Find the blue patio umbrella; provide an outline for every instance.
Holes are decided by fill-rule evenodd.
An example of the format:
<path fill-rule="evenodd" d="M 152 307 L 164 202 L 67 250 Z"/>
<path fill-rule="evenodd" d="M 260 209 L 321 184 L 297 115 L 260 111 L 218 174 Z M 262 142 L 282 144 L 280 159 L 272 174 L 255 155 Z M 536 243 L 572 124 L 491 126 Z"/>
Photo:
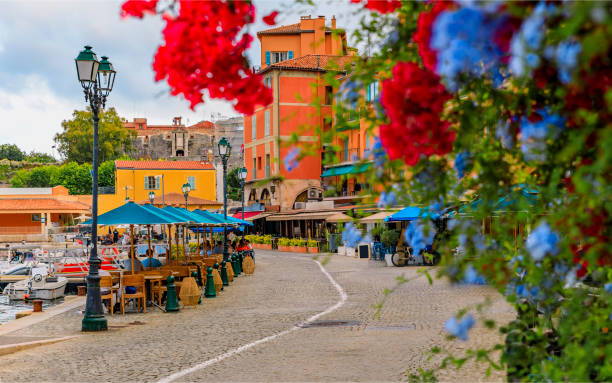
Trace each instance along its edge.
<path fill-rule="evenodd" d="M 439 218 L 439 214 L 434 212 L 429 208 L 424 208 L 412 206 L 409 206 L 389 216 L 384 219 L 385 222 L 410 221 L 419 219 L 420 218 L 428 218 L 435 219 Z"/>
<path fill-rule="evenodd" d="M 129 224 L 131 229 L 132 229 L 133 225 L 140 225 L 163 224 L 173 223 L 172 220 L 133 202 L 128 202 L 120 206 L 97 217 L 97 225 L 112 225 Z M 133 246 L 131 250 L 132 274 L 134 269 L 133 261 L 134 251 Z M 132 244 L 133 242 L 133 230 L 130 231 L 132 236 Z"/>

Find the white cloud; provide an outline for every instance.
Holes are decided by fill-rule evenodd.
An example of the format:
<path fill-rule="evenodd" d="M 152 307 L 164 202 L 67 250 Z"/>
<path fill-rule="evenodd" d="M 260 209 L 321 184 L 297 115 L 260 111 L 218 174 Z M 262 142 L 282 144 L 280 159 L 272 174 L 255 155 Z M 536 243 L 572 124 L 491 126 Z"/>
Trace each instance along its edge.
<path fill-rule="evenodd" d="M 17 92 L 8 92 L 0 89 L 0 114 L 2 118 L 2 127 L 0 131 L 0 142 L 17 144 L 21 148 L 27 151 L 33 150 L 50 153 L 54 135 L 61 130 L 61 121 L 70 117 L 75 105 L 69 100 L 61 98 L 52 92 L 46 80 L 36 75 L 31 75 L 22 79 L 23 85 L 22 89 Z"/>

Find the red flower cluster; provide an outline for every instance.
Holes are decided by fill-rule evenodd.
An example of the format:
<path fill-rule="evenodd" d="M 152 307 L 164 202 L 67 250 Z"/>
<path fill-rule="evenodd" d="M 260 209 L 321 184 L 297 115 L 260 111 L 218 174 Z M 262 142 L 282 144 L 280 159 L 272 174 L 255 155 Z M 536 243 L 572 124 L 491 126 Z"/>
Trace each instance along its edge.
<path fill-rule="evenodd" d="M 451 96 L 440 82 L 440 77 L 431 72 L 421 68 L 415 63 L 396 63 L 392 71 L 392 78 L 385 80 L 382 84 L 381 103 L 384 107 L 390 120 L 390 124 L 381 126 L 380 131 L 381 142 L 391 159 L 403 158 L 407 165 L 415 165 L 422 155 L 427 156 L 435 154 L 443 155 L 450 152 L 455 138 L 455 133 L 449 130 L 449 123 L 439 120 L 445 103 Z"/>
<path fill-rule="evenodd" d="M 245 58 L 245 52 L 254 38 L 248 33 L 241 34 L 244 26 L 254 21 L 255 15 L 254 7 L 248 2 L 215 0 L 201 1 L 175 0 L 179 2 L 179 14 L 175 17 L 168 14 L 163 15 L 166 25 L 163 31 L 164 44 L 158 48 L 153 65 L 156 81 L 167 80 L 172 95 L 182 94 L 190 103 L 192 109 L 204 100 L 202 91 L 206 89 L 211 98 L 225 99 L 233 102 L 236 111 L 246 114 L 252 114 L 257 105 L 266 105 L 272 102 L 272 91 L 263 84 L 261 76 L 251 71 Z M 123 4 L 122 10 L 127 14 L 137 16 L 153 8 L 150 4 L 146 6 L 129 1 Z"/>
<path fill-rule="evenodd" d="M 370 10 L 374 10 L 384 14 L 387 13 L 391 13 L 395 11 L 400 8 L 402 4 L 400 0 L 366 0 L 365 8 Z M 351 0 L 351 3 L 361 3 L 363 0 Z"/>
<path fill-rule="evenodd" d="M 275 25 L 276 23 L 275 19 L 279 13 L 278 11 L 274 11 L 272 12 L 266 16 L 263 17 L 262 20 L 265 24 L 270 25 Z"/>
<path fill-rule="evenodd" d="M 437 64 L 437 52 L 430 48 L 430 42 L 432 35 L 432 25 L 440 13 L 452 7 L 454 3 L 451 1 L 435 1 L 431 9 L 428 11 L 420 13 L 417 22 L 417 28 L 414 34 L 413 38 L 417 45 L 419 54 L 421 57 L 425 68 L 435 72 Z"/>
<path fill-rule="evenodd" d="M 134 17 L 143 18 L 146 13 L 152 14 L 156 14 L 156 8 L 158 0 L 129 0 L 122 4 L 121 9 L 121 17 L 124 18 L 130 16 Z"/>

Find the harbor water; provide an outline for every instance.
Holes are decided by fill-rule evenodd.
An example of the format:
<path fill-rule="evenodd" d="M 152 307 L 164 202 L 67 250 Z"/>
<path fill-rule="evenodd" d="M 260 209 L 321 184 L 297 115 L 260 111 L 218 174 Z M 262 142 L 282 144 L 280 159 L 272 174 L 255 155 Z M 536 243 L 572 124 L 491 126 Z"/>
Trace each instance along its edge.
<path fill-rule="evenodd" d="M 26 310 L 32 310 L 33 306 L 32 302 L 26 301 L 11 301 L 8 296 L 4 295 L 0 295 L 0 324 L 3 324 L 7 322 L 15 319 L 16 313 Z M 63 303 L 64 297 L 51 301 L 43 300 L 43 310 L 58 304 Z"/>

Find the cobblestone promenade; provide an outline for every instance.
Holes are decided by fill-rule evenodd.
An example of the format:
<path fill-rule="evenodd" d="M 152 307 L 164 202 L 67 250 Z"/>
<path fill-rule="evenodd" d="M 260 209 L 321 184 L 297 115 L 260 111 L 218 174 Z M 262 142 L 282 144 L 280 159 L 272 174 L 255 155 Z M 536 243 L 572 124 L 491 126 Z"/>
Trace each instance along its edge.
<path fill-rule="evenodd" d="M 67 341 L 31 349 L 0 357 L 0 381 L 110 381 L 125 382 L 156 381 L 197 365 L 239 347 L 284 331 L 339 302 L 340 294 L 310 257 L 281 253 L 257 251 L 257 272 L 251 276 L 240 276 L 216 299 L 206 299 L 199 307 L 182 309 L 178 314 L 164 313 L 150 306 L 149 313 L 108 316 L 110 329 L 107 333 L 81 335 L 79 330 L 82 315 L 75 310 L 57 316 L 35 326 L 10 334 L 16 336 L 53 336 L 82 335 Z M 346 302 L 338 309 L 322 317 L 317 321 L 346 321 L 343 326 L 302 328 L 270 340 L 180 377 L 176 381 L 406 381 L 406 370 L 431 367 L 436 360 L 428 361 L 425 352 L 435 345 L 443 345 L 456 353 L 471 347 L 489 347 L 500 340 L 496 333 L 486 329 L 479 322 L 471 332 L 469 342 L 445 341 L 444 321 L 461 308 L 481 302 L 488 296 L 493 301 L 486 311 L 488 316 L 502 322 L 513 319 L 513 311 L 493 290 L 485 286 L 454 287 L 443 281 L 436 281 L 431 287 L 424 276 L 410 281 L 390 295 L 379 317 L 374 319 L 374 305 L 383 298 L 383 289 L 395 286 L 395 277 L 403 273 L 408 278 L 416 276 L 416 268 L 388 268 L 381 263 L 335 255 L 325 267 L 348 295 Z M 487 378 L 483 366 L 467 363 L 460 371 L 451 367 L 438 375 L 442 381 L 503 381 L 504 372 L 494 372 Z"/>

